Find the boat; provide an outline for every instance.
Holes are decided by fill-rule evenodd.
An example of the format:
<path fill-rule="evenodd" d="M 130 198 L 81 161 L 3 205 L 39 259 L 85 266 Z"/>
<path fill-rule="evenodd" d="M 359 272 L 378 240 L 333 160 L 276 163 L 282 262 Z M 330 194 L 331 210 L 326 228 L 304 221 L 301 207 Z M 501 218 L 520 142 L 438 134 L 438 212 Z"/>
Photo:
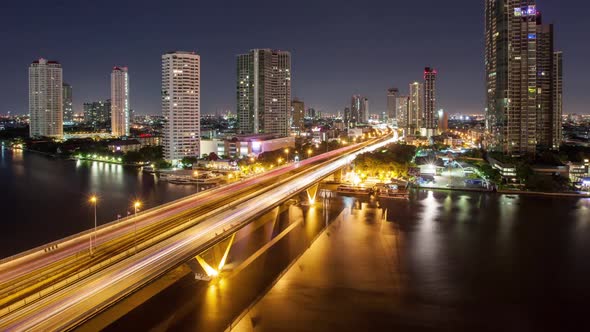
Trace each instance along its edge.
<path fill-rule="evenodd" d="M 409 192 L 407 191 L 399 190 L 393 191 L 395 190 L 389 190 L 385 191 L 381 191 L 377 193 L 377 197 L 379 198 L 390 199 L 409 199 Z"/>
<path fill-rule="evenodd" d="M 403 188 L 395 184 L 378 184 L 373 190 L 378 198 L 391 199 L 409 199 L 409 192 L 407 189 L 407 187 Z"/>
<path fill-rule="evenodd" d="M 370 188 L 360 187 L 354 186 L 342 185 L 337 188 L 336 192 L 343 195 L 370 195 L 372 190 Z"/>

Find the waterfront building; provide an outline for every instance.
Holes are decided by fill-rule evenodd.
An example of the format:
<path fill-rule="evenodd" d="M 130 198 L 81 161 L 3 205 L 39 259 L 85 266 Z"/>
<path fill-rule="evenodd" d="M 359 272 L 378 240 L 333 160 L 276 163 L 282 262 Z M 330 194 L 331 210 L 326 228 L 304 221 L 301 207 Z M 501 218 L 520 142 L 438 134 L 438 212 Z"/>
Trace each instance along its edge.
<path fill-rule="evenodd" d="M 111 100 L 107 99 L 106 101 L 100 101 L 88 102 L 83 104 L 84 116 L 84 122 L 89 125 L 93 127 L 94 130 L 107 129 L 111 123 Z"/>
<path fill-rule="evenodd" d="M 408 107 L 407 126 L 409 134 L 413 135 L 422 128 L 423 109 L 424 97 L 424 92 L 423 83 L 415 82 L 410 85 L 410 93 Z"/>
<path fill-rule="evenodd" d="M 62 106 L 63 114 L 63 122 L 69 124 L 73 124 L 74 116 L 73 106 L 72 91 L 72 86 L 64 82 L 62 85 L 62 90 L 63 108 Z"/>
<path fill-rule="evenodd" d="M 162 112 L 165 118 L 163 133 L 163 147 L 165 159 L 169 160 L 175 163 L 185 157 L 199 157 L 200 151 L 200 56 L 194 52 L 174 51 L 162 55 Z"/>
<path fill-rule="evenodd" d="M 130 120 L 129 87 L 128 67 L 114 67 L 111 73 L 111 129 L 112 135 L 116 137 L 129 136 Z"/>
<path fill-rule="evenodd" d="M 552 72 L 553 86 L 552 84 L 553 101 L 552 123 L 551 128 L 553 132 L 552 137 L 553 140 L 552 145 L 554 149 L 559 148 L 563 140 L 562 126 L 563 112 L 563 82 L 562 51 L 555 51 L 553 55 L 553 67 Z"/>
<path fill-rule="evenodd" d="M 55 61 L 49 61 L 42 58 L 33 62 L 29 68 L 29 104 L 30 126 L 30 137 L 45 137 L 63 138 L 63 94 L 62 65 Z"/>
<path fill-rule="evenodd" d="M 435 135 L 437 126 L 436 114 L 435 110 L 436 106 L 436 80 L 437 72 L 434 68 L 426 67 L 424 71 L 424 102 L 423 119 L 422 128 L 423 136 L 430 137 Z"/>
<path fill-rule="evenodd" d="M 290 157 L 294 157 L 295 137 L 284 137 L 274 134 L 255 134 L 253 135 L 238 135 L 229 137 L 224 140 L 219 139 L 203 140 L 201 144 L 202 152 L 206 154 L 213 152 L 219 156 L 223 156 L 227 158 L 232 158 L 255 157 L 265 152 L 289 149 L 293 153 Z M 287 155 L 284 156 L 286 161 Z"/>
<path fill-rule="evenodd" d="M 291 109 L 291 54 L 285 51 L 266 49 L 253 49 L 249 53 L 237 55 L 237 101 L 238 129 L 241 134 L 256 134 L 260 133 L 275 134 L 282 136 L 288 136 L 289 118 L 289 113 Z"/>
<path fill-rule="evenodd" d="M 555 101 L 557 95 L 554 75 L 555 67 L 555 53 L 553 49 L 553 25 L 542 25 L 541 16 L 537 9 L 536 0 L 485 0 L 485 57 L 486 79 L 486 122 L 488 133 L 487 144 L 489 148 L 514 156 L 535 155 L 537 148 L 557 148 L 560 141 L 561 116 L 557 120 L 557 114 L 561 114 L 561 109 L 556 109 L 557 105 L 561 105 L 561 100 Z"/>

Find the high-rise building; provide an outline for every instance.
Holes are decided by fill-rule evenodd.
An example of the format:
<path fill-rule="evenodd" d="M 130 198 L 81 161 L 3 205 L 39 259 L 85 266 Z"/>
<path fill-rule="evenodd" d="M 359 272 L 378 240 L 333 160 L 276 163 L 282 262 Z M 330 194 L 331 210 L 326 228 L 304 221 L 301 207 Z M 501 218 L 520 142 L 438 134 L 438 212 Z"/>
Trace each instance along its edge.
<path fill-rule="evenodd" d="M 300 131 L 300 132 L 304 130 L 304 125 L 305 109 L 304 102 L 299 100 L 293 100 L 292 103 L 292 127 L 295 128 Z"/>
<path fill-rule="evenodd" d="M 537 108 L 536 121 L 537 125 L 536 132 L 536 144 L 548 149 L 553 147 L 553 132 L 552 128 L 553 122 L 553 91 L 552 87 L 553 83 L 553 24 L 543 25 L 539 13 L 537 20 L 537 30 L 536 34 L 537 46 Z"/>
<path fill-rule="evenodd" d="M 84 116 L 84 122 L 94 128 L 94 130 L 107 129 L 111 124 L 111 100 L 109 99 L 105 101 L 100 101 L 88 102 L 83 104 Z"/>
<path fill-rule="evenodd" d="M 533 155 L 538 147 L 554 147 L 553 135 L 562 124 L 553 121 L 554 115 L 560 111 L 554 109 L 555 89 L 553 75 L 554 68 L 553 29 L 552 25 L 542 25 L 540 14 L 537 9 L 536 0 L 485 0 L 485 59 L 487 87 L 486 122 L 488 133 L 487 144 L 489 148 L 514 156 Z"/>
<path fill-rule="evenodd" d="M 440 109 L 438 112 L 438 130 L 441 134 L 447 131 L 448 131 L 448 118 L 449 120 L 448 112 L 443 110 L 444 109 Z"/>
<path fill-rule="evenodd" d="M 50 61 L 42 58 L 30 64 L 29 71 L 29 103 L 30 125 L 30 137 L 39 137 L 43 136 L 59 138 L 63 138 L 63 92 L 62 69 L 61 64 L 55 61 Z"/>
<path fill-rule="evenodd" d="M 129 136 L 130 120 L 129 86 L 128 67 L 114 67 L 111 73 L 111 131 L 112 135 L 117 137 L 124 136 Z"/>
<path fill-rule="evenodd" d="M 436 107 L 436 80 L 437 72 L 434 68 L 426 67 L 424 71 L 424 99 L 423 122 L 421 127 L 425 129 L 423 132 L 426 137 L 430 137 L 434 135 L 436 131 L 437 125 L 436 115 L 435 111 Z"/>
<path fill-rule="evenodd" d="M 399 89 L 395 88 L 391 88 L 387 90 L 387 120 L 390 122 L 396 121 L 397 117 L 396 100 L 399 95 Z"/>
<path fill-rule="evenodd" d="M 350 118 L 350 122 L 351 126 L 355 127 L 357 123 L 361 123 L 362 122 L 360 118 L 361 114 L 361 112 L 362 96 L 358 95 L 353 95 L 351 99 Z"/>
<path fill-rule="evenodd" d="M 73 110 L 72 87 L 72 86 L 66 83 L 63 83 L 62 87 L 63 89 L 62 93 L 63 103 L 63 122 L 66 123 L 73 123 L 74 112 Z"/>
<path fill-rule="evenodd" d="M 553 81 L 553 113 L 552 128 L 553 132 L 552 137 L 553 140 L 552 145 L 554 149 L 559 148 L 563 140 L 562 127 L 563 103 L 563 78 L 562 57 L 563 55 L 561 51 L 555 51 L 553 57 L 553 67 L 552 71 Z"/>
<path fill-rule="evenodd" d="M 408 108 L 407 125 L 410 134 L 413 135 L 422 128 L 423 109 L 424 97 L 424 92 L 423 83 L 415 82 L 410 85 L 410 92 Z"/>
<path fill-rule="evenodd" d="M 399 95 L 401 96 L 396 97 L 396 104 L 397 124 L 398 128 L 408 128 L 408 121 L 409 101 L 409 97 L 407 96 L 403 96 Z"/>
<path fill-rule="evenodd" d="M 248 134 L 256 133 L 266 133 L 277 134 L 281 136 L 288 136 L 289 113 L 291 108 L 291 56 L 289 52 L 269 49 L 253 49 L 249 53 L 237 55 L 237 102 L 238 124 L 239 132 Z"/>
<path fill-rule="evenodd" d="M 200 56 L 192 52 L 174 51 L 162 55 L 162 111 L 165 118 L 163 143 L 164 157 L 174 163 L 185 157 L 199 157 L 200 153 Z"/>
<path fill-rule="evenodd" d="M 351 126 L 351 109 L 347 107 L 344 110 L 344 125 L 346 128 L 350 128 Z"/>
<path fill-rule="evenodd" d="M 369 99 L 365 97 L 363 97 L 361 102 L 361 106 L 359 112 L 359 122 L 364 123 L 368 123 L 369 121 L 370 116 L 369 107 Z"/>

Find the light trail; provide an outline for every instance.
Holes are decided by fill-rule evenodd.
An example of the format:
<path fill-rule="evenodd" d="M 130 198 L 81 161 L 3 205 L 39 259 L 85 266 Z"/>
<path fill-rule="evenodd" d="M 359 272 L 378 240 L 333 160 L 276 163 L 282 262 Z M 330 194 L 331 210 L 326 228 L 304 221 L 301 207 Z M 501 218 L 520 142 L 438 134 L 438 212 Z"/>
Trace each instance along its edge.
<path fill-rule="evenodd" d="M 262 212 L 269 209 L 350 163 L 359 154 L 374 150 L 394 142 L 395 138 L 367 147 L 300 175 L 292 180 L 238 205 L 233 209 L 225 210 L 209 219 L 128 258 L 42 299 L 0 318 L 0 329 L 11 331 L 42 330 L 62 330 L 76 325 L 150 281 L 205 249 L 213 243 L 216 237 L 219 241 Z M 329 156 L 340 155 L 343 151 L 335 150 Z"/>

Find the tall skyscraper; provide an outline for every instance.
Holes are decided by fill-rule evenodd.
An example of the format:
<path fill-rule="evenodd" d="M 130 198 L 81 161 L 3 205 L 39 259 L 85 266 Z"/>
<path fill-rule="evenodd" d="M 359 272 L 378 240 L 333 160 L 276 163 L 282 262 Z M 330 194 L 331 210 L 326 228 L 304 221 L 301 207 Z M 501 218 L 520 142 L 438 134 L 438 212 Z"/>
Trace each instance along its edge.
<path fill-rule="evenodd" d="M 425 136 L 428 137 L 435 135 L 436 130 L 437 126 L 437 122 L 435 110 L 436 108 L 436 80 L 437 72 L 434 68 L 426 67 L 424 71 L 424 102 L 423 121 L 422 126 L 425 130 L 423 131 Z"/>
<path fill-rule="evenodd" d="M 418 82 L 413 82 L 415 83 L 410 84 L 410 92 L 408 108 L 407 125 L 410 134 L 413 135 L 422 128 L 423 109 L 424 99 L 424 85 Z"/>
<path fill-rule="evenodd" d="M 66 123 L 72 123 L 74 114 L 73 109 L 72 89 L 71 85 L 67 84 L 68 83 L 63 83 L 62 87 L 63 87 L 62 95 L 63 103 L 63 122 Z"/>
<path fill-rule="evenodd" d="M 396 88 L 391 88 L 387 90 L 387 117 L 389 122 L 393 122 L 393 121 L 397 120 L 396 100 L 399 95 L 399 90 Z"/>
<path fill-rule="evenodd" d="M 537 10 L 536 0 L 485 0 L 485 59 L 487 86 L 486 121 L 489 136 L 487 140 L 488 147 L 513 156 L 534 155 L 538 147 L 554 147 L 555 141 L 552 136 L 562 124 L 553 121 L 558 110 L 554 109 L 555 89 L 553 75 L 554 70 L 553 29 L 552 25 L 542 25 L 540 14 Z"/>
<path fill-rule="evenodd" d="M 304 102 L 299 100 L 293 100 L 292 103 L 292 126 L 293 128 L 297 128 L 300 132 L 304 130 L 304 125 L 305 109 Z"/>
<path fill-rule="evenodd" d="M 537 109 L 536 120 L 537 126 L 536 131 L 536 144 L 546 148 L 553 148 L 553 132 L 552 128 L 553 122 L 553 91 L 552 87 L 553 83 L 553 25 L 542 25 L 539 13 L 537 20 L 537 30 L 536 34 L 537 46 Z"/>
<path fill-rule="evenodd" d="M 237 55 L 237 98 L 238 128 L 241 133 L 270 133 L 282 136 L 288 136 L 289 113 L 291 108 L 291 56 L 289 52 L 269 49 L 253 49 L 249 53 Z"/>
<path fill-rule="evenodd" d="M 63 92 L 62 69 L 61 64 L 55 61 L 50 61 L 42 58 L 30 64 L 29 71 L 29 103 L 30 125 L 30 137 L 36 137 L 45 136 L 59 138 L 63 138 Z"/>
<path fill-rule="evenodd" d="M 353 95 L 351 99 L 350 118 L 350 122 L 351 126 L 355 127 L 357 123 L 361 123 L 363 121 L 360 119 L 361 113 L 362 96 L 358 95 Z"/>
<path fill-rule="evenodd" d="M 128 67 L 114 67 L 111 73 L 111 131 L 112 135 L 117 137 L 124 136 L 129 136 L 130 118 L 129 89 Z"/>
<path fill-rule="evenodd" d="M 562 127 L 563 101 L 563 78 L 562 57 L 563 55 L 561 51 L 555 51 L 553 57 L 553 68 L 552 72 L 553 76 L 553 121 L 552 126 L 553 134 L 552 136 L 553 140 L 552 145 L 554 149 L 559 148 L 563 140 Z"/>
<path fill-rule="evenodd" d="M 409 97 L 407 96 L 403 96 L 399 95 L 401 96 L 396 97 L 396 104 L 397 124 L 398 128 L 408 128 L 408 119 L 409 101 Z"/>
<path fill-rule="evenodd" d="M 359 121 L 363 123 L 368 123 L 369 121 L 370 116 L 369 107 L 369 100 L 367 97 L 363 97 L 365 98 L 362 98 L 361 105 L 359 113 Z"/>
<path fill-rule="evenodd" d="M 174 51 L 162 55 L 162 110 L 165 118 L 163 144 L 165 159 L 176 162 L 185 157 L 198 157 L 200 153 L 200 56 L 192 52 Z"/>

